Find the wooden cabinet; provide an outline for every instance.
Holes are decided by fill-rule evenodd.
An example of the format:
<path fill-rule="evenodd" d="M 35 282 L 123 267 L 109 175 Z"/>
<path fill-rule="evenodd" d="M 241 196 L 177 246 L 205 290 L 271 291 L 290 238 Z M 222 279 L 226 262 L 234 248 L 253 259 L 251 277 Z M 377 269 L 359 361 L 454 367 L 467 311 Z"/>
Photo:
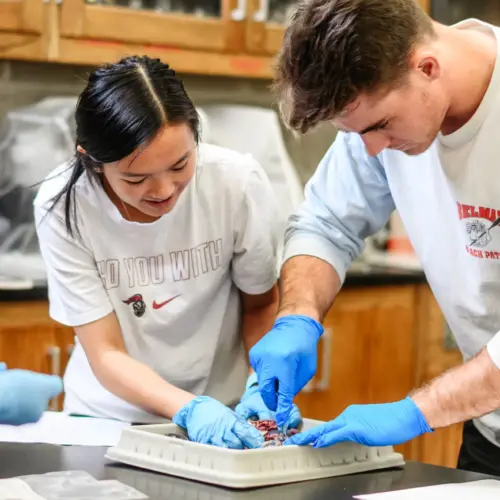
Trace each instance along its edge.
<path fill-rule="evenodd" d="M 237 13 L 237 0 L 222 0 L 220 11 L 210 12 L 208 16 L 198 17 L 193 14 L 162 11 L 144 8 L 137 9 L 126 6 L 107 5 L 103 3 L 91 3 L 84 0 L 63 0 L 61 7 L 61 36 L 66 37 L 93 40 L 105 40 L 135 44 L 156 45 L 167 47 L 219 52 L 235 51 L 239 48 L 233 44 L 235 29 L 244 17 Z"/>
<path fill-rule="evenodd" d="M 204 4 L 199 0 L 193 4 L 202 5 L 203 15 L 198 15 L 195 7 L 193 13 L 171 12 L 170 6 L 180 3 L 169 0 L 0 0 L 0 58 L 45 61 L 92 66 L 115 61 L 129 54 L 146 54 L 166 61 L 180 73 L 188 73 L 270 79 L 273 75 L 273 60 L 282 43 L 286 22 L 296 0 L 212 0 Z M 185 0 L 184 6 L 193 5 L 192 1 Z M 420 0 L 427 6 L 428 0 Z M 209 5 L 215 6 L 211 11 Z"/>
<path fill-rule="evenodd" d="M 47 17 L 48 12 L 42 0 L 0 0 L 0 57 L 16 59 L 41 60 L 46 59 L 48 55 L 49 46 L 47 45 L 46 34 L 47 27 L 50 25 L 50 21 Z"/>
<path fill-rule="evenodd" d="M 135 8 L 91 2 L 87 0 L 64 0 L 61 5 L 61 24 L 60 33 L 63 38 L 84 39 L 88 47 L 97 43 L 104 48 L 110 45 L 101 42 L 118 42 L 124 44 L 138 44 L 152 49 L 161 47 L 165 50 L 184 49 L 196 51 L 239 54 L 244 53 L 274 56 L 281 46 L 287 12 L 296 2 L 292 0 L 224 0 L 220 1 L 220 9 L 201 16 L 145 8 Z"/>
<path fill-rule="evenodd" d="M 198 16 L 194 14 L 154 10 L 145 8 L 136 9 L 114 5 L 106 5 L 107 2 L 91 3 L 84 0 L 64 0 L 60 6 L 60 32 L 57 38 L 57 49 L 54 53 L 52 59 L 62 63 L 95 65 L 115 61 L 129 54 L 147 54 L 167 62 L 178 72 L 268 79 L 272 77 L 272 58 L 249 54 L 245 48 L 245 25 L 247 18 L 247 0 L 220 0 L 220 10 L 208 15 Z M 150 0 L 138 0 L 144 5 Z M 155 0 L 158 5 L 162 0 Z"/>
<path fill-rule="evenodd" d="M 296 2 L 293 0 L 281 0 L 272 2 L 269 0 L 248 0 L 248 17 L 246 25 L 245 43 L 247 51 L 251 53 L 261 53 L 273 56 L 278 52 L 282 44 L 287 19 Z"/>
<path fill-rule="evenodd" d="M 0 3 L 0 31 L 4 31 L 18 33 L 22 33 L 41 34 L 44 26 L 43 7 L 43 2 L 39 0 L 2 0 Z"/>
<path fill-rule="evenodd" d="M 63 326 L 51 320 L 48 315 L 48 305 L 46 301 L 16 302 L 17 303 L 0 302 L 0 361 L 5 362 L 9 368 L 25 369 L 48 374 L 54 374 L 62 376 L 73 345 L 73 330 Z M 62 407 L 62 398 L 51 403 L 51 409 L 57 409 Z"/>

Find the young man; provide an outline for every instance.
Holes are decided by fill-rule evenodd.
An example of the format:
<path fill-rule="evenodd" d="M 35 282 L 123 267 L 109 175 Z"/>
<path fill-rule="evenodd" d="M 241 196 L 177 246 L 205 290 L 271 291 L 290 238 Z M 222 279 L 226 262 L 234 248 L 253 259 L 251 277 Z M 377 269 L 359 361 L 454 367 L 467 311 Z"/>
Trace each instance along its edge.
<path fill-rule="evenodd" d="M 458 467 L 500 475 L 500 280 L 500 183 L 497 178 L 500 149 L 500 99 L 499 28 L 472 20 L 449 27 L 433 22 L 413 0 L 311 0 L 301 2 L 287 32 L 278 62 L 275 87 L 286 123 L 302 134 L 324 120 L 341 130 L 306 188 L 306 200 L 287 228 L 285 258 L 281 279 L 281 307 L 275 327 L 251 350 L 251 362 L 257 373 L 263 400 L 272 409 L 278 409 L 278 424 L 286 420 L 293 398 L 315 373 L 317 342 L 323 330 L 320 323 L 341 287 L 348 266 L 362 251 L 364 238 L 380 229 L 395 208 L 400 214 L 435 295 L 456 339 L 466 362 L 396 403 L 351 406 L 333 421 L 292 438 L 289 444 L 327 446 L 346 439 L 369 445 L 397 445 L 433 429 L 466 421 Z"/>

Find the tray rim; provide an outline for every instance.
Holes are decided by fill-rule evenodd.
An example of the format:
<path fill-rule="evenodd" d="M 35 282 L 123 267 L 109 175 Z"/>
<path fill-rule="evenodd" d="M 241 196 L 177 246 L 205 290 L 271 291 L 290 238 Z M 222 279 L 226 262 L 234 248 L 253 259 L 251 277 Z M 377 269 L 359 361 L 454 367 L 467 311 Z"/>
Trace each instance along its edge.
<path fill-rule="evenodd" d="M 143 431 L 146 431 L 148 435 L 157 436 L 161 436 L 161 438 L 185 446 L 206 450 L 208 445 L 188 440 L 179 442 L 177 439 L 154 432 L 148 432 L 148 429 L 161 429 L 166 428 L 177 429 L 186 435 L 186 431 L 172 422 L 167 422 L 163 423 L 157 423 L 136 425 L 124 428 L 121 436 L 131 434 L 142 434 Z M 250 453 L 259 453 L 272 451 L 274 453 L 281 453 L 290 449 L 300 448 L 296 445 L 289 446 L 284 447 L 280 446 L 276 447 L 258 448 L 252 449 L 233 449 L 211 446 L 209 449 L 215 453 L 228 453 L 233 455 L 242 454 L 246 456 Z M 313 419 L 303 418 L 303 424 L 307 424 L 313 426 L 321 424 L 325 422 Z M 117 448 L 120 443 L 119 443 L 111 448 Z M 389 448 L 387 447 L 376 447 L 379 448 Z"/>

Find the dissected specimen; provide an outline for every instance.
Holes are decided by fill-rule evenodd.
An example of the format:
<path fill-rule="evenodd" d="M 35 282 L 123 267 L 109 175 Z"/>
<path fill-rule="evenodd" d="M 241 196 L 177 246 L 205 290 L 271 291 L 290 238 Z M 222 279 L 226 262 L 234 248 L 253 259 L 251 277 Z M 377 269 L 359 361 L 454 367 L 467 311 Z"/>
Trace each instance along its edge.
<path fill-rule="evenodd" d="M 272 420 L 248 420 L 256 429 L 260 431 L 264 438 L 265 442 L 263 447 L 276 446 L 281 446 L 286 439 L 299 432 L 295 429 L 290 429 L 283 433 L 279 431 L 276 421 Z"/>

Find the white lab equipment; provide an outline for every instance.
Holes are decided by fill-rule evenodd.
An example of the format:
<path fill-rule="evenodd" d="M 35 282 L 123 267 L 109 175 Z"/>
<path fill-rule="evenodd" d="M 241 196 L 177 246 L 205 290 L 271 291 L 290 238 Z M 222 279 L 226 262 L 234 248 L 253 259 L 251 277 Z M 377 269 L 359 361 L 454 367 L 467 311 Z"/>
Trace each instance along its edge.
<path fill-rule="evenodd" d="M 74 112 L 77 100 L 73 97 L 45 98 L 34 104 L 7 112 L 2 122 L 0 129 L 0 281 L 19 280 L 36 281 L 45 279 L 46 275 L 43 263 L 39 251 L 35 228 L 32 204 L 40 183 L 56 167 L 71 158 L 74 150 L 75 132 Z"/>
<path fill-rule="evenodd" d="M 280 211 L 279 218 L 279 257 L 278 268 L 281 267 L 281 259 L 283 244 L 283 237 L 288 218 L 303 200 L 303 187 L 295 167 L 287 151 L 279 121 L 278 114 L 272 109 L 253 106 L 239 105 L 203 105 L 201 109 L 206 121 L 207 127 L 203 135 L 204 141 L 243 153 L 250 153 L 261 165 L 269 178 L 277 199 Z"/>

